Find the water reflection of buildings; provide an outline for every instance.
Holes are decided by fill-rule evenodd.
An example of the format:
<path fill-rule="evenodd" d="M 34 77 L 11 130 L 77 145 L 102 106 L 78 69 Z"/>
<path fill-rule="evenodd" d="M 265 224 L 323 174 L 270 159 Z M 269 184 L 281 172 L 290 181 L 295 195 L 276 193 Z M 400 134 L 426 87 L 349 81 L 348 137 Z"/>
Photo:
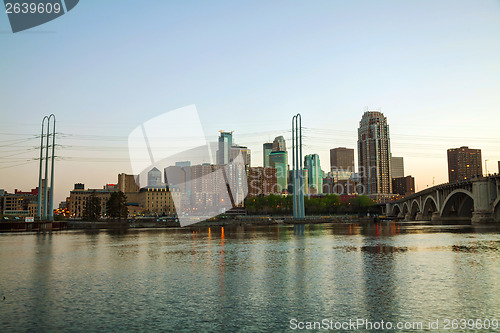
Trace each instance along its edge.
<path fill-rule="evenodd" d="M 500 248 L 497 233 L 471 234 L 468 229 L 441 233 L 431 232 L 423 236 L 410 234 L 392 236 L 384 230 L 391 230 L 391 224 L 380 224 L 377 237 L 377 225 L 352 224 L 339 226 L 319 225 L 304 226 L 306 231 L 293 233 L 302 226 L 219 227 L 146 231 L 128 231 L 120 233 L 109 231 L 57 235 L 41 234 L 18 240 L 11 250 L 21 257 L 31 254 L 18 265 L 27 272 L 18 282 L 10 278 L 12 267 L 17 267 L 14 261 L 4 269 L 4 276 L 13 281 L 11 289 L 28 296 L 26 311 L 38 311 L 44 318 L 32 317 L 36 324 L 49 330 L 69 319 L 57 315 L 62 309 L 52 305 L 71 299 L 67 309 L 75 315 L 86 303 L 119 308 L 125 304 L 124 313 L 134 313 L 142 311 L 136 304 L 161 304 L 154 320 L 162 321 L 165 303 L 184 310 L 171 315 L 180 324 L 186 313 L 199 315 L 198 321 L 218 325 L 215 330 L 234 331 L 256 318 L 263 318 L 263 323 L 270 325 L 280 318 L 300 313 L 337 318 L 361 318 L 373 321 L 419 321 L 454 314 L 494 317 L 498 310 L 498 299 L 491 296 L 498 294 L 498 255 Z M 13 312 L 14 305 L 4 308 L 10 316 Z M 280 331 L 275 325 L 270 331 Z"/>
<path fill-rule="evenodd" d="M 382 318 L 386 321 L 397 322 L 398 316 L 398 312 L 404 305 L 399 303 L 397 287 L 395 283 L 395 270 L 393 256 L 387 256 L 386 253 L 391 253 L 390 246 L 386 246 L 382 245 L 377 238 L 365 237 L 361 249 L 366 250 L 362 252 L 362 262 L 364 282 L 365 306 L 366 319 L 369 321 L 376 321 Z"/>

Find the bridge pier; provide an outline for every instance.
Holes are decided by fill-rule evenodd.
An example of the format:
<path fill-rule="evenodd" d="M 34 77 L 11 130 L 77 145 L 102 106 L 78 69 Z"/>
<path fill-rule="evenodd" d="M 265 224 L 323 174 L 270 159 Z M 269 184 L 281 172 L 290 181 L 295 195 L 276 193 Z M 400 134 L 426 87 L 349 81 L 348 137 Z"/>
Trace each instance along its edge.
<path fill-rule="evenodd" d="M 441 219 L 439 211 L 435 211 L 437 212 L 433 212 L 431 218 L 431 222 L 435 223 L 436 224 L 440 223 L 441 221 Z"/>
<path fill-rule="evenodd" d="M 488 178 L 481 178 L 472 181 L 472 190 L 474 197 L 474 210 L 472 213 L 471 224 L 477 224 L 490 223 L 494 222 L 494 218 L 491 207 L 492 202 L 496 196 L 495 194 L 496 190 L 493 182 L 490 182 Z"/>
<path fill-rule="evenodd" d="M 415 220 L 418 221 L 423 221 L 423 214 L 422 212 L 418 212 L 416 215 Z"/>
<path fill-rule="evenodd" d="M 493 214 L 490 212 L 479 211 L 479 212 L 474 211 L 472 214 L 471 223 L 474 224 L 480 224 L 491 223 L 495 222 L 494 219 Z"/>

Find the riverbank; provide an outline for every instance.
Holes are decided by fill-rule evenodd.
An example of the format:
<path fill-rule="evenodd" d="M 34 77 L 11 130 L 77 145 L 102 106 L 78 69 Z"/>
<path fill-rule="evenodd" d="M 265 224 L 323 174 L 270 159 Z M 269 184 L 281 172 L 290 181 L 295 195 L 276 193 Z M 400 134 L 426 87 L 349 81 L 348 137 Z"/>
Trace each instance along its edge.
<path fill-rule="evenodd" d="M 104 229 L 125 229 L 148 228 L 176 228 L 180 227 L 180 223 L 173 219 L 157 218 L 139 218 L 141 219 L 119 220 L 85 221 L 79 220 L 73 220 L 49 222 L 4 222 L 0 223 L 0 232 L 39 232 L 69 230 Z M 187 226 L 188 227 L 232 226 L 269 225 L 292 224 L 313 224 L 336 223 L 344 224 L 347 223 L 370 223 L 377 222 L 376 218 L 372 217 L 359 217 L 356 215 L 336 215 L 332 216 L 308 216 L 302 220 L 296 220 L 291 216 L 221 216 L 212 218 Z"/>
<path fill-rule="evenodd" d="M 69 229 L 66 221 L 55 221 L 51 222 L 45 221 L 27 222 L 23 221 L 9 221 L 5 222 L 1 221 L 0 224 L 0 232 L 38 232 L 57 231 Z"/>
<path fill-rule="evenodd" d="M 290 216 L 248 216 L 222 217 L 215 219 L 211 219 L 200 222 L 191 226 L 215 226 L 238 225 L 264 225 L 287 224 L 310 224 L 333 223 L 349 223 L 357 221 L 359 222 L 360 218 L 356 215 L 341 215 L 335 216 L 307 216 L 302 220 L 297 220 Z"/>
<path fill-rule="evenodd" d="M 309 216 L 302 220 L 296 220 L 289 216 L 224 216 L 211 218 L 186 227 L 233 226 L 258 225 L 295 224 L 314 224 L 331 223 L 374 222 L 374 218 L 370 217 L 359 217 L 356 215 L 340 215 L 336 216 Z M 101 221 L 97 222 L 79 221 L 68 221 L 68 229 L 112 229 L 135 228 L 171 228 L 180 227 L 180 223 L 173 220 L 150 218 L 152 219 L 143 218 L 124 221 Z"/>

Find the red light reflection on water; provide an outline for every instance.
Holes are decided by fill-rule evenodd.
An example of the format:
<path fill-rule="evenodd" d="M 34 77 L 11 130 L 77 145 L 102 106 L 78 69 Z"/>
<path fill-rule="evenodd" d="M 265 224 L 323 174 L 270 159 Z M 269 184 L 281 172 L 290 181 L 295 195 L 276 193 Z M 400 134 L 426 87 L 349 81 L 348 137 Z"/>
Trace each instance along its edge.
<path fill-rule="evenodd" d="M 222 227 L 221 230 L 220 250 L 219 271 L 219 285 L 220 295 L 224 295 L 225 293 L 225 274 L 224 270 L 225 266 L 224 261 L 224 248 L 225 242 L 224 227 Z"/>

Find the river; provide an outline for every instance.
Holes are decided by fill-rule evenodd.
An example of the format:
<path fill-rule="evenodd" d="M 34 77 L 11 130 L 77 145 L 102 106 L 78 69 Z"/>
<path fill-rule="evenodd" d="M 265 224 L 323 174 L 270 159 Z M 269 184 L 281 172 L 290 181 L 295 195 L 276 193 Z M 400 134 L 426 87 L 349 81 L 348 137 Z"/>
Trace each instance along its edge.
<path fill-rule="evenodd" d="M 500 317 L 500 227 L 452 226 L 434 226 L 412 223 L 386 223 L 368 225 L 346 224 L 297 225 L 158 229 L 132 229 L 120 231 L 67 231 L 47 233 L 0 234 L 0 293 L 6 298 L 0 301 L 0 332 L 19 331 L 168 331 L 229 332 L 290 331 L 318 323 L 334 330 L 355 321 L 372 322 L 373 330 L 360 325 L 351 331 L 391 331 L 379 323 L 415 325 L 410 331 L 420 328 L 446 332 L 446 321 L 457 320 L 480 320 L 480 325 L 497 325 Z"/>

